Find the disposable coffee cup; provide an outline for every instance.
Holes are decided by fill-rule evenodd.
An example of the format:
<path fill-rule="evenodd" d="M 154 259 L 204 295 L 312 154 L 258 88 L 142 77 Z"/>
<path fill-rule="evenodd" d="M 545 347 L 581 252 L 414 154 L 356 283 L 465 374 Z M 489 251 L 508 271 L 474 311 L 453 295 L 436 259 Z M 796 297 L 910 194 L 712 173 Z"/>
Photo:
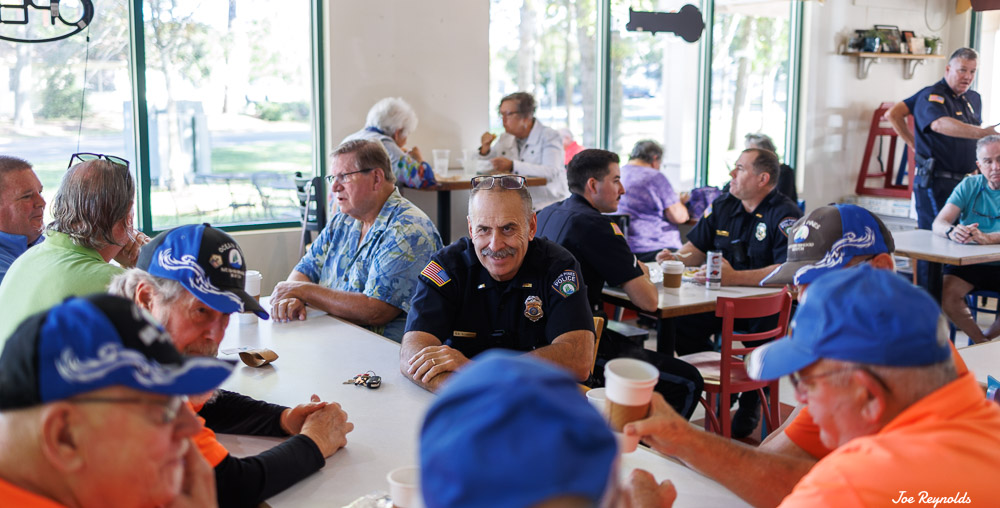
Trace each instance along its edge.
<path fill-rule="evenodd" d="M 602 416 L 607 417 L 606 408 L 606 388 L 595 388 L 586 392 L 586 396 L 589 402 L 600 412 Z"/>
<path fill-rule="evenodd" d="M 259 302 L 261 290 L 262 279 L 262 275 L 259 271 L 253 270 L 247 270 L 245 276 L 245 291 Z M 258 322 L 257 316 L 251 311 L 247 311 L 240 314 L 240 324 L 254 324 Z"/>
<path fill-rule="evenodd" d="M 632 453 L 637 449 L 639 441 L 639 436 L 633 435 L 628 435 L 621 432 L 613 432 L 617 442 L 619 453 L 623 454 Z"/>
<path fill-rule="evenodd" d="M 419 467 L 415 466 L 408 466 L 392 470 L 387 475 L 392 506 L 396 508 L 423 508 L 424 506 L 420 490 L 419 473 Z"/>
<path fill-rule="evenodd" d="M 648 414 L 653 390 L 659 378 L 659 370 L 651 364 L 640 360 L 628 358 L 618 358 L 608 362 L 605 367 L 605 385 L 607 416 L 610 425 L 614 431 L 621 433 L 625 424 L 645 418 Z"/>
<path fill-rule="evenodd" d="M 663 286 L 669 288 L 679 288 L 681 285 L 683 272 L 685 267 L 684 262 L 673 260 L 666 261 L 663 261 L 660 266 L 663 273 Z"/>

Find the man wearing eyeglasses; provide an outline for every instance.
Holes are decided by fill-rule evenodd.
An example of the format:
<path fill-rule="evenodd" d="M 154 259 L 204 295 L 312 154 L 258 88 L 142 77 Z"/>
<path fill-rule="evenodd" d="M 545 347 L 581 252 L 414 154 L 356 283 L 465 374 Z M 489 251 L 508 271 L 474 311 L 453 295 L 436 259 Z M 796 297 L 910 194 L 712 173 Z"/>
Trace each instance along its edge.
<path fill-rule="evenodd" d="M 976 146 L 976 164 L 981 174 L 966 177 L 954 189 L 944 206 L 934 220 L 932 228 L 934 233 L 958 243 L 995 244 L 1000 242 L 1000 135 L 992 135 L 980 139 Z M 973 319 L 966 302 L 966 295 L 973 290 L 1000 290 L 1000 263 L 987 263 L 967 266 L 945 266 L 942 286 L 941 305 L 947 317 L 977 344 L 1000 337 L 1000 320 L 995 321 L 985 333 Z"/>
<path fill-rule="evenodd" d="M 82 298 L 72 298 L 26 319 L 8 340 L 0 357 L 0 478 L 0 505 L 23 507 L 215 507 L 215 488 L 211 469 L 190 439 L 202 428 L 186 402 L 187 396 L 213 390 L 227 378 L 233 366 L 213 358 L 193 358 L 180 355 L 163 329 L 125 299 L 101 294 Z"/>
<path fill-rule="evenodd" d="M 100 154 L 73 154 L 69 168 L 51 205 L 52 220 L 47 229 L 47 240 L 26 252 L 14 261 L 0 285 L 0 308 L 4 308 L 4 319 L 0 320 L 0 345 L 26 316 L 50 307 L 67 297 L 105 291 L 110 280 L 126 267 L 134 266 L 139 249 L 149 239 L 133 227 L 133 205 L 135 198 L 135 184 L 126 160 Z M 120 266 L 109 264 L 114 259 Z"/>
<path fill-rule="evenodd" d="M 564 159 L 565 153 L 559 132 L 544 125 L 535 118 L 536 103 L 534 97 L 526 92 L 516 92 L 502 98 L 498 110 L 505 132 L 498 137 L 488 132 L 482 134 L 479 152 L 480 158 L 491 160 L 494 173 L 542 177 L 547 179 L 546 185 L 529 189 L 536 211 L 568 197 Z"/>
<path fill-rule="evenodd" d="M 354 427 L 338 404 L 323 402 L 314 394 L 311 402 L 291 408 L 258 400 L 228 390 L 219 390 L 191 398 L 191 404 L 206 427 L 193 439 L 215 472 L 219 506 L 224 507 L 256 506 L 322 468 L 326 460 L 347 443 L 346 436 Z M 109 292 L 128 298 L 163 324 L 175 345 L 183 354 L 215 358 L 231 315 L 238 312 L 253 312 L 263 320 L 269 316 L 256 300 L 245 291 L 246 257 L 236 241 L 224 232 L 204 224 L 182 226 L 163 232 L 142 248 L 137 266 L 112 280 Z M 254 456 L 235 457 L 218 442 L 214 432 L 288 438 L 265 452 Z"/>
<path fill-rule="evenodd" d="M 41 195 L 42 185 L 30 164 L 26 161 L 12 156 L 0 155 L 0 283 L 13 261 L 31 247 L 44 241 L 43 230 L 43 215 L 46 202 Z"/>
<path fill-rule="evenodd" d="M 1000 407 L 985 399 L 973 373 L 957 374 L 944 317 L 931 296 L 891 271 L 864 266 L 822 275 L 813 282 L 792 323 L 790 335 L 755 350 L 745 359 L 749 377 L 764 380 L 790 375 L 799 403 L 807 405 L 824 445 L 835 450 L 819 461 L 784 500 L 780 506 L 886 506 L 911 503 L 922 497 L 927 504 L 991 504 L 1000 491 L 995 478 L 1000 471 Z"/>
<path fill-rule="evenodd" d="M 474 177 L 469 202 L 469 237 L 461 239 L 436 253 L 420 273 L 400 353 L 400 370 L 416 383 L 429 390 L 436 390 L 477 355 L 490 349 L 499 348 L 525 352 L 559 365 L 580 381 L 588 378 L 593 361 L 594 327 L 579 264 L 566 249 L 546 239 L 536 238 L 537 222 L 530 195 L 524 185 L 524 177 L 516 175 Z"/>
<path fill-rule="evenodd" d="M 398 192 L 387 152 L 379 142 L 368 140 L 351 140 L 334 150 L 331 173 L 328 177 L 338 210 L 285 281 L 277 284 L 271 296 L 272 318 L 279 322 L 305 319 L 307 305 L 365 327 L 397 342 L 401 340 L 419 271 L 442 245 L 439 233 L 428 216 Z"/>

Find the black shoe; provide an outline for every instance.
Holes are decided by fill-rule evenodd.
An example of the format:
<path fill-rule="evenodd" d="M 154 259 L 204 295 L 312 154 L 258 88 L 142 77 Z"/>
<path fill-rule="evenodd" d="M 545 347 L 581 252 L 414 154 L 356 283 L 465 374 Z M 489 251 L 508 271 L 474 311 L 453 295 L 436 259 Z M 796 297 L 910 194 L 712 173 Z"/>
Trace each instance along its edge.
<path fill-rule="evenodd" d="M 758 397 L 752 397 L 753 400 L 745 395 L 740 398 L 740 404 L 732 419 L 731 432 L 731 437 L 739 439 L 748 437 L 756 428 L 760 422 L 761 412 L 761 405 Z"/>

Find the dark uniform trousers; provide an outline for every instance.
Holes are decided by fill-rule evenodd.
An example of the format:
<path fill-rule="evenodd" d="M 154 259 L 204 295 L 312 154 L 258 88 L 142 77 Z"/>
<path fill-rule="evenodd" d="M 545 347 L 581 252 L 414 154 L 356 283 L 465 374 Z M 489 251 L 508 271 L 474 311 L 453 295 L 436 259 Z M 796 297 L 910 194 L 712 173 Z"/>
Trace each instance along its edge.
<path fill-rule="evenodd" d="M 601 291 L 605 284 L 619 286 L 644 274 L 640 263 L 630 249 L 621 230 L 611 218 L 603 215 L 580 195 L 574 193 L 568 198 L 545 208 L 538 213 L 538 237 L 548 239 L 566 248 L 578 261 L 587 289 L 588 302 L 595 316 L 607 317 L 603 314 Z M 637 358 L 655 365 L 660 371 L 660 379 L 655 389 L 681 414 L 689 418 L 696 405 L 704 384 L 702 377 L 695 367 L 674 357 L 647 350 L 626 340 L 617 340 L 606 329 L 601 338 L 595 375 L 591 382 L 592 386 L 603 386 L 603 366 L 607 360 L 620 357 Z"/>

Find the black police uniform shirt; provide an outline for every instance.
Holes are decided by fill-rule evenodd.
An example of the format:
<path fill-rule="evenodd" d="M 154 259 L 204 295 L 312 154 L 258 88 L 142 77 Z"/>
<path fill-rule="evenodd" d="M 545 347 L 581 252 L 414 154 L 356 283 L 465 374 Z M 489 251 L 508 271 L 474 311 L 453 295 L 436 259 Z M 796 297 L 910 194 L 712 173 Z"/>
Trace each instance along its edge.
<path fill-rule="evenodd" d="M 757 269 L 785 262 L 789 228 L 803 215 L 795 203 L 775 189 L 773 189 L 752 212 L 747 212 L 738 198 L 726 193 L 715 200 L 687 236 L 688 241 L 703 252 L 722 251 L 724 257 L 735 270 Z"/>
<path fill-rule="evenodd" d="M 602 289 L 606 281 L 609 285 L 618 286 L 644 274 L 639 262 L 630 249 L 622 231 L 614 221 L 603 215 L 583 197 L 574 193 L 568 198 L 545 208 L 538 213 L 538 223 L 537 236 L 551 240 L 566 248 L 579 262 L 587 291 L 589 304 L 595 309 L 600 309 Z"/>
<path fill-rule="evenodd" d="M 580 275 L 580 266 L 567 250 L 549 240 L 538 238 L 530 241 L 521 268 L 511 280 L 501 282 L 493 279 L 479 261 L 472 241 L 466 236 L 437 252 L 420 274 L 407 319 L 406 332 L 419 331 L 428 333 L 470 358 L 488 349 L 499 348 L 521 351 L 529 351 L 548 345 L 557 337 L 565 333 L 578 330 L 594 331 L 592 315 L 586 300 L 586 287 Z"/>
<path fill-rule="evenodd" d="M 964 123 L 977 126 L 981 125 L 981 97 L 977 92 L 970 90 L 961 95 L 954 93 L 943 78 L 938 82 L 920 91 L 912 111 L 915 121 L 915 130 L 916 152 L 919 158 L 935 158 L 934 170 L 962 174 L 968 173 L 976 169 L 976 140 L 949 136 L 933 131 L 930 126 L 937 118 L 947 117 L 956 119 Z"/>

